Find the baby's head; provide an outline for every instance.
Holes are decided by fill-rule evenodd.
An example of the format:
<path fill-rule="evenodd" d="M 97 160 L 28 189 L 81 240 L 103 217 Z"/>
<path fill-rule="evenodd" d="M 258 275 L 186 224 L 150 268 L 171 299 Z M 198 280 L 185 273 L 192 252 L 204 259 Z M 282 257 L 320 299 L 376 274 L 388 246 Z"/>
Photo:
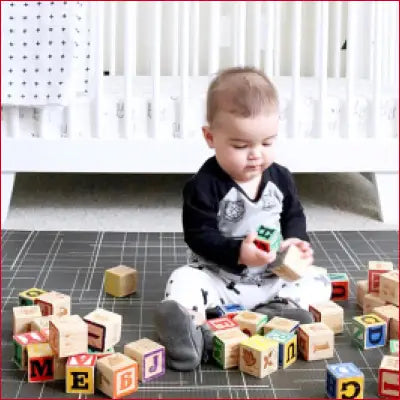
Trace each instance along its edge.
<path fill-rule="evenodd" d="M 260 71 L 249 67 L 236 67 L 221 71 L 209 86 L 207 97 L 207 119 L 208 125 L 203 127 L 203 134 L 210 148 L 215 148 L 216 157 L 221 167 L 237 182 L 246 182 L 259 175 L 274 162 L 274 145 L 278 131 L 279 111 L 278 97 L 277 92 L 270 80 Z"/>

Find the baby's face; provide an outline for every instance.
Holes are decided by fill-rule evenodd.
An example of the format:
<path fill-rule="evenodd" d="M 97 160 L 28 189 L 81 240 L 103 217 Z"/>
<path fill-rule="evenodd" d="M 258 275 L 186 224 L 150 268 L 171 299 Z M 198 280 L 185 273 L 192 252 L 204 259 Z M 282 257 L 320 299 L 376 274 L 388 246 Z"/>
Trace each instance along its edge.
<path fill-rule="evenodd" d="M 216 157 L 219 164 L 236 182 L 246 182 L 251 180 L 262 174 L 264 170 L 270 166 L 274 160 L 274 151 L 278 128 L 279 114 L 275 113 L 267 115 L 260 114 L 252 118 L 242 118 L 222 111 L 217 114 L 212 128 L 203 127 L 203 130 L 205 138 L 209 146 L 215 149 Z"/>

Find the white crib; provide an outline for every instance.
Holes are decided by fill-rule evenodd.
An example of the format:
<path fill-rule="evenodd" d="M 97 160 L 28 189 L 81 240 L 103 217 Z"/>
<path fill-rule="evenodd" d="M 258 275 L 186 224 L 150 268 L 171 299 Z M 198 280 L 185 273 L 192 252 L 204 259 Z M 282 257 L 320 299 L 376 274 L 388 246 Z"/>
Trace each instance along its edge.
<path fill-rule="evenodd" d="M 214 73 L 221 68 L 234 65 L 252 65 L 262 69 L 272 78 L 280 93 L 281 121 L 277 160 L 295 172 L 372 172 L 379 194 L 382 219 L 388 222 L 398 222 L 398 2 L 356 2 L 176 2 L 91 2 L 95 76 L 94 95 L 89 98 L 77 96 L 68 107 L 52 106 L 37 108 L 3 106 L 2 121 L 2 224 L 7 214 L 15 176 L 19 172 L 164 173 L 193 173 L 211 153 L 202 141 L 200 128 L 204 121 L 206 87 Z"/>

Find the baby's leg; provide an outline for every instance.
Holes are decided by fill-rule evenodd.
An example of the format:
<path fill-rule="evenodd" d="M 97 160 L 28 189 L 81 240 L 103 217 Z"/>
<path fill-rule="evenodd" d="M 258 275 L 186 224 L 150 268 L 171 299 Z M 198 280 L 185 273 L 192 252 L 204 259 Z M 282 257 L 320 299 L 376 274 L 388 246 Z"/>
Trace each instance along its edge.
<path fill-rule="evenodd" d="M 186 371 L 195 369 L 200 363 L 207 347 L 208 332 L 201 325 L 205 320 L 205 309 L 219 304 L 219 297 L 213 283 L 213 278 L 200 270 L 189 266 L 183 266 L 174 271 L 168 280 L 164 299 L 157 308 L 155 314 L 155 326 L 161 342 L 166 348 L 167 365 L 174 369 Z M 195 316 L 199 316 L 199 320 L 195 323 Z"/>
<path fill-rule="evenodd" d="M 184 307 L 194 316 L 202 322 L 206 319 L 206 309 L 212 308 L 224 302 L 224 300 L 219 293 L 218 289 L 221 283 L 216 275 L 211 275 L 202 270 L 188 266 L 182 266 L 174 271 L 168 280 L 165 292 L 165 300 L 174 300 Z"/>
<path fill-rule="evenodd" d="M 327 274 L 322 271 L 310 268 L 310 272 L 306 276 L 294 282 L 284 282 L 278 294 L 280 297 L 289 298 L 296 302 L 304 309 L 308 310 L 310 304 L 315 303 L 315 304 L 325 302 L 331 299 L 331 283 Z"/>

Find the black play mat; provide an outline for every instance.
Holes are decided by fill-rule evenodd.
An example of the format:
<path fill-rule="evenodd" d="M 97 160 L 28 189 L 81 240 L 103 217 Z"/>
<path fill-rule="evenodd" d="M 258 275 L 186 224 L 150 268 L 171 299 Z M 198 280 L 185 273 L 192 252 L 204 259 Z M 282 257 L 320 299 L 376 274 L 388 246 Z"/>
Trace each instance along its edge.
<path fill-rule="evenodd" d="M 162 298 L 166 280 L 173 269 L 185 263 L 186 247 L 181 233 L 137 233 L 2 231 L 2 398 L 40 398 L 66 397 L 77 398 L 76 394 L 64 394 L 65 381 L 57 381 L 44 384 L 28 383 L 26 373 L 17 369 L 12 360 L 12 307 L 18 306 L 18 293 L 32 287 L 58 291 L 72 296 L 72 313 L 84 316 L 95 308 L 100 307 L 119 313 L 123 316 L 122 337 L 115 351 L 122 351 L 124 344 L 144 337 L 155 339 L 153 325 L 153 309 Z M 325 397 L 326 366 L 330 363 L 353 362 L 361 369 L 365 377 L 364 398 L 377 397 L 378 368 L 384 354 L 388 354 L 388 348 L 381 348 L 361 351 L 351 345 L 349 331 L 352 316 L 362 314 L 355 304 L 355 282 L 367 278 L 366 265 L 369 260 L 379 260 L 392 261 L 397 267 L 398 251 L 398 232 L 380 231 L 359 231 L 311 232 L 310 236 L 315 253 L 315 265 L 327 268 L 329 272 L 347 272 L 350 280 L 350 301 L 340 303 L 345 309 L 345 332 L 335 336 L 335 357 L 328 360 L 307 362 L 300 359 L 287 369 L 278 371 L 262 379 L 244 374 L 237 370 L 221 370 L 214 364 L 203 365 L 194 372 L 182 373 L 170 370 L 161 378 L 139 386 L 139 391 L 129 397 L 176 398 L 276 398 L 285 397 L 306 398 Z M 138 292 L 126 298 L 114 298 L 104 293 L 102 285 L 104 270 L 121 263 L 136 267 L 139 273 Z M 97 391 L 94 397 L 106 397 Z"/>

